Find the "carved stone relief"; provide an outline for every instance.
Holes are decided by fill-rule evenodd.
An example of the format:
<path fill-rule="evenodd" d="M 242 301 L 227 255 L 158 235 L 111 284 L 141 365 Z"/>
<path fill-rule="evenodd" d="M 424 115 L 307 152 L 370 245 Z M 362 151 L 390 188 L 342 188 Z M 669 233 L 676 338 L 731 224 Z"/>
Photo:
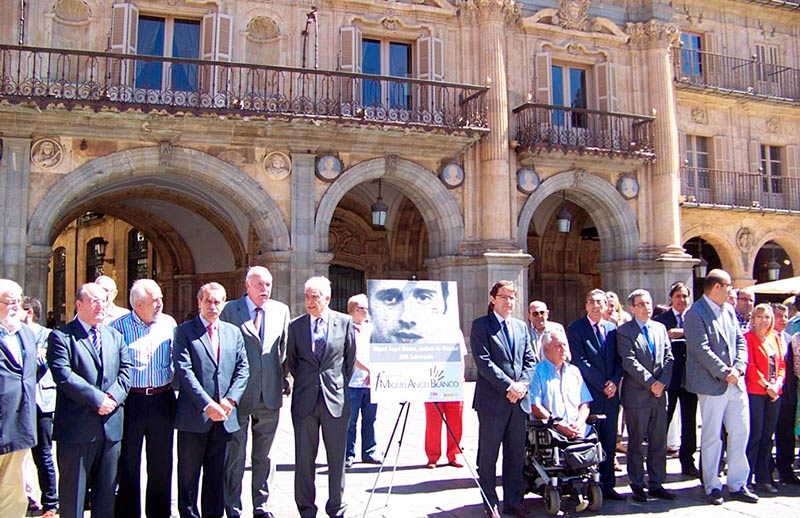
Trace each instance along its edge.
<path fill-rule="evenodd" d="M 62 22 L 73 23 L 79 23 L 88 21 L 91 16 L 91 10 L 88 4 L 82 0 L 60 0 L 53 6 L 53 12 L 58 20 Z"/>
<path fill-rule="evenodd" d="M 37 141 L 31 146 L 31 160 L 33 164 L 43 169 L 51 169 L 60 165 L 63 159 L 64 152 L 62 146 L 57 140 L 49 138 L 45 138 Z"/>
<path fill-rule="evenodd" d="M 253 18 L 247 26 L 247 38 L 253 41 L 265 41 L 273 39 L 280 35 L 280 29 L 276 22 L 270 18 L 265 16 L 260 16 Z"/>

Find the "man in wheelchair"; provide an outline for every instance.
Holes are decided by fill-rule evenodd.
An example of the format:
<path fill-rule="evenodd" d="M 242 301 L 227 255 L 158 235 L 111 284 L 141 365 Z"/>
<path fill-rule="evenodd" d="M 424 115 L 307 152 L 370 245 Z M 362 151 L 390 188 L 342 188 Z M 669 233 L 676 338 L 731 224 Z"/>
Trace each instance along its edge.
<path fill-rule="evenodd" d="M 525 478 L 530 490 L 543 494 L 547 513 L 553 515 L 559 512 L 561 496 L 571 495 L 575 500 L 576 511 L 581 511 L 587 508 L 597 512 L 602 505 L 602 493 L 597 466 L 604 456 L 595 431 L 590 423 L 602 416 L 590 416 L 590 403 L 592 398 L 578 368 L 568 362 L 569 354 L 567 338 L 561 329 L 544 332 L 542 339 L 542 361 L 537 364 L 530 387 L 532 421 L 528 428 L 526 447 Z"/>

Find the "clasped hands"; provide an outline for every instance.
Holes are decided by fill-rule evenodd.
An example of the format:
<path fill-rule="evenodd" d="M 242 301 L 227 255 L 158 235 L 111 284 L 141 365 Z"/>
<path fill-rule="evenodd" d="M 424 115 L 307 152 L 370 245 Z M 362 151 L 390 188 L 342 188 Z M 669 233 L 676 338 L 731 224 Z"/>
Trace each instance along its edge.
<path fill-rule="evenodd" d="M 665 388 L 665 384 L 659 381 L 655 381 L 652 385 L 651 383 L 650 389 L 651 393 L 657 398 L 661 397 Z"/>
<path fill-rule="evenodd" d="M 226 421 L 234 407 L 233 401 L 228 398 L 222 398 L 219 404 L 213 401 L 207 405 L 204 411 L 209 417 L 213 421 L 219 422 Z"/>
<path fill-rule="evenodd" d="M 563 422 L 559 422 L 555 428 L 565 436 L 570 439 L 578 438 L 582 433 L 582 431 L 577 424 L 573 423 L 567 424 L 563 424 Z"/>
<path fill-rule="evenodd" d="M 517 382 L 512 382 L 507 391 L 506 396 L 507 400 L 511 403 L 514 404 L 526 396 L 528 389 L 526 384 L 522 382 L 516 381 Z"/>

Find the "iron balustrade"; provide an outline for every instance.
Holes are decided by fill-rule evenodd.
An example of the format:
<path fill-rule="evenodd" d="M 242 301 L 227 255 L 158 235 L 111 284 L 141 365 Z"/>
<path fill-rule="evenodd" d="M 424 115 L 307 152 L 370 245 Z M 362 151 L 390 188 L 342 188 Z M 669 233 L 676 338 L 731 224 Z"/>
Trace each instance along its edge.
<path fill-rule="evenodd" d="M 637 158 L 644 160 L 651 160 L 655 158 L 652 117 L 533 103 L 527 103 L 514 109 L 517 126 L 517 152 L 558 149 L 565 153 L 572 151 L 579 153 Z"/>
<path fill-rule="evenodd" d="M 684 166 L 681 170 L 681 192 L 686 202 L 706 205 L 800 211 L 800 178 L 777 176 L 760 173 L 745 173 Z"/>
<path fill-rule="evenodd" d="M 283 119 L 299 118 L 420 128 L 425 130 L 442 129 L 446 131 L 487 132 L 488 125 L 485 101 L 486 87 L 395 77 L 248 64 L 7 45 L 0 45 L 0 99 L 13 104 L 32 102 L 41 106 L 62 105 L 69 109 L 78 106 L 86 106 L 98 111 L 104 108 L 180 113 L 275 117 Z"/>
<path fill-rule="evenodd" d="M 755 58 L 747 59 L 676 47 L 673 51 L 673 63 L 674 79 L 677 83 L 733 93 L 753 95 L 794 102 L 800 101 L 800 70 L 782 65 L 764 62 Z"/>

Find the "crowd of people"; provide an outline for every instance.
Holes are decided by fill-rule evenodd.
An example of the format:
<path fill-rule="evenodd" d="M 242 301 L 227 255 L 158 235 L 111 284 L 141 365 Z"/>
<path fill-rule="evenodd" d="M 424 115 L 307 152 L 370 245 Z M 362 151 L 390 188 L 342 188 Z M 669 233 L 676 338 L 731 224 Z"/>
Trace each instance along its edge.
<path fill-rule="evenodd" d="M 290 394 L 295 447 L 294 498 L 300 517 L 317 516 L 315 464 L 321 436 L 327 456 L 328 495 L 323 512 L 332 517 L 345 516 L 344 476 L 353 463 L 381 464 L 374 428 L 378 407 L 371 399 L 370 342 L 424 343 L 441 338 L 441 319 L 453 307 L 447 282 L 387 281 L 349 299 L 346 314 L 330 309 L 331 285 L 326 277 L 311 277 L 304 285 L 304 314 L 291 320 L 289 306 L 271 298 L 272 274 L 260 265 L 247 270 L 244 296 L 228 303 L 225 288 L 214 281 L 199 287 L 196 316 L 180 324 L 163 312 L 163 293 L 155 280 L 139 279 L 129 288 L 130 311 L 115 305 L 116 284 L 105 275 L 77 289 L 74 320 L 54 331 L 38 324 L 43 308 L 14 281 L 0 278 L 0 517 L 23 517 L 33 503 L 26 494 L 24 461 L 30 449 L 36 467 L 43 517 L 80 518 L 88 505 L 94 517 L 170 517 L 173 470 L 177 475 L 177 504 L 181 518 L 240 516 L 248 438 L 250 449 L 252 511 L 255 517 L 271 518 L 269 499 L 276 469 L 269 458 L 284 398 Z M 490 289 L 488 311 L 472 323 L 469 345 L 477 372 L 473 405 L 478 417 L 477 473 L 486 517 L 531 516 L 524 504 L 523 465 L 527 427 L 532 419 L 560 418 L 555 427 L 568 441 L 597 440 L 607 454 L 598 467 L 604 500 L 626 500 L 616 489 L 615 460 L 620 422 L 628 428 L 627 469 L 633 501 L 677 498 L 665 485 L 669 424 L 679 406 L 681 421 L 679 458 L 683 475 L 699 477 L 710 504 L 720 505 L 727 498 L 756 503 L 759 495 L 779 492 L 779 483 L 800 484 L 793 468 L 798 420 L 797 376 L 800 372 L 800 316 L 784 304 L 757 304 L 749 289 L 733 290 L 729 273 L 713 269 L 704 280 L 703 294 L 693 305 L 690 287 L 678 281 L 669 288 L 670 306 L 656 307 L 648 290 L 636 289 L 627 296 L 625 309 L 616 293 L 594 289 L 585 296 L 585 316 L 566 326 L 549 320 L 548 304 L 537 299 L 529 303 L 526 322 L 515 317 L 517 290 L 512 281 L 499 281 Z M 444 423 L 447 465 L 460 468 L 463 402 L 426 402 L 425 465 L 436 469 L 441 456 Z M 502 448 L 502 505 L 497 493 L 496 466 Z M 446 339 L 458 341 L 461 363 L 468 351 L 460 332 Z M 147 486 L 142 500 L 141 465 L 143 453 L 147 463 Z M 703 424 L 699 443 L 700 467 L 696 466 L 698 407 Z M 606 416 L 589 426 L 590 414 Z M 724 485 L 721 478 L 723 460 L 728 465 Z"/>

